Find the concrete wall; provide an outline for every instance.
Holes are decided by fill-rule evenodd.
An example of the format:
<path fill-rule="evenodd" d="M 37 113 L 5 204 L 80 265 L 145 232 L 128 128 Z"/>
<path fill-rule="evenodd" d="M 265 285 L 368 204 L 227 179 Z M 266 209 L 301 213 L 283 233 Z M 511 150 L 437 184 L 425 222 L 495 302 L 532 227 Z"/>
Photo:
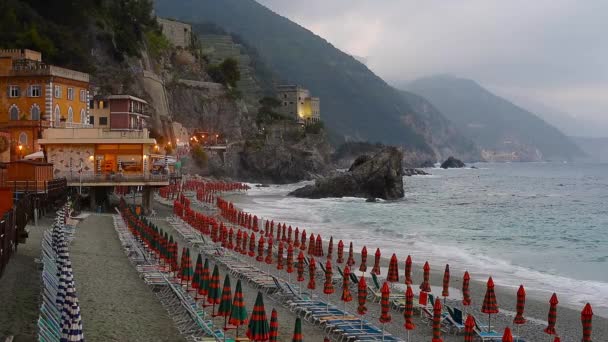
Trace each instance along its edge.
<path fill-rule="evenodd" d="M 161 25 L 163 34 L 173 45 L 177 47 L 186 48 L 191 45 L 192 33 L 192 28 L 190 24 L 185 23 L 163 18 L 157 18 L 158 23 Z"/>
<path fill-rule="evenodd" d="M 91 144 L 92 145 L 50 145 L 46 147 L 47 161 L 53 164 L 55 173 L 66 172 L 72 171 L 76 175 L 82 161 L 83 171 L 87 172 L 90 171 L 94 171 L 94 160 L 90 158 L 95 152 L 95 145 Z"/>

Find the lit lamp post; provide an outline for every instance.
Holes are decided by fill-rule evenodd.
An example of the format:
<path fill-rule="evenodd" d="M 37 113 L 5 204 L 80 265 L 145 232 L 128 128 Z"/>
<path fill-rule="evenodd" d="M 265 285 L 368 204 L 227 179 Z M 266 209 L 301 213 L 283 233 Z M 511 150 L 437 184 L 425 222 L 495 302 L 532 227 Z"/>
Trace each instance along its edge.
<path fill-rule="evenodd" d="M 219 134 L 216 134 L 215 137 L 215 145 L 219 144 L 218 143 Z"/>
<path fill-rule="evenodd" d="M 18 159 L 22 159 L 22 154 L 23 146 L 24 145 L 20 144 L 18 146 Z"/>

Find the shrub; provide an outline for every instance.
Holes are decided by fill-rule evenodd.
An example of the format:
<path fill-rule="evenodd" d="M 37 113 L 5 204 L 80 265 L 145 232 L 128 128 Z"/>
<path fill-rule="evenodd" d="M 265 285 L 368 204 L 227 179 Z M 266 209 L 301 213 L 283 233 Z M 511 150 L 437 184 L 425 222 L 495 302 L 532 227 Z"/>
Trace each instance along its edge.
<path fill-rule="evenodd" d="M 192 156 L 193 160 L 198 167 L 201 168 L 207 167 L 208 159 L 207 153 L 204 150 L 199 144 L 192 149 Z"/>

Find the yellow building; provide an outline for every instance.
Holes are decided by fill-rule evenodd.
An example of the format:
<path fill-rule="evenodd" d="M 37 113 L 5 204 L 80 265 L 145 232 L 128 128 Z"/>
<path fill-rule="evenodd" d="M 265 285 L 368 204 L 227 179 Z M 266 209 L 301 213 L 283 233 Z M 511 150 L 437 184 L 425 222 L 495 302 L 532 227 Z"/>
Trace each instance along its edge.
<path fill-rule="evenodd" d="M 279 85 L 277 88 L 277 96 L 281 104 L 278 109 L 279 113 L 287 117 L 292 118 L 301 123 L 314 123 L 320 121 L 320 99 L 317 97 L 312 97 L 309 90 L 297 85 Z"/>
<path fill-rule="evenodd" d="M 20 159 L 24 156 L 39 150 L 38 140 L 43 130 L 49 127 L 79 127 L 88 125 L 89 75 L 84 73 L 42 63 L 42 57 L 39 52 L 23 49 L 0 50 L 0 130 L 10 134 L 11 152 L 11 160 Z"/>

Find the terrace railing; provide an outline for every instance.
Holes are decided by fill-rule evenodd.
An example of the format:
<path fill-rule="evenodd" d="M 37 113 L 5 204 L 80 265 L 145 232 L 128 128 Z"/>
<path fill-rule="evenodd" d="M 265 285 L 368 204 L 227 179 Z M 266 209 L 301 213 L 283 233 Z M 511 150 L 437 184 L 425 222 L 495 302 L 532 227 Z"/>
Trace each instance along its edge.
<path fill-rule="evenodd" d="M 171 174 L 154 174 L 146 173 L 148 174 L 138 173 L 99 173 L 88 171 L 81 172 L 75 171 L 63 171 L 55 174 L 55 176 L 65 178 L 69 184 L 80 183 L 111 183 L 134 182 L 140 182 L 144 183 L 151 182 L 168 182 L 171 177 Z"/>

